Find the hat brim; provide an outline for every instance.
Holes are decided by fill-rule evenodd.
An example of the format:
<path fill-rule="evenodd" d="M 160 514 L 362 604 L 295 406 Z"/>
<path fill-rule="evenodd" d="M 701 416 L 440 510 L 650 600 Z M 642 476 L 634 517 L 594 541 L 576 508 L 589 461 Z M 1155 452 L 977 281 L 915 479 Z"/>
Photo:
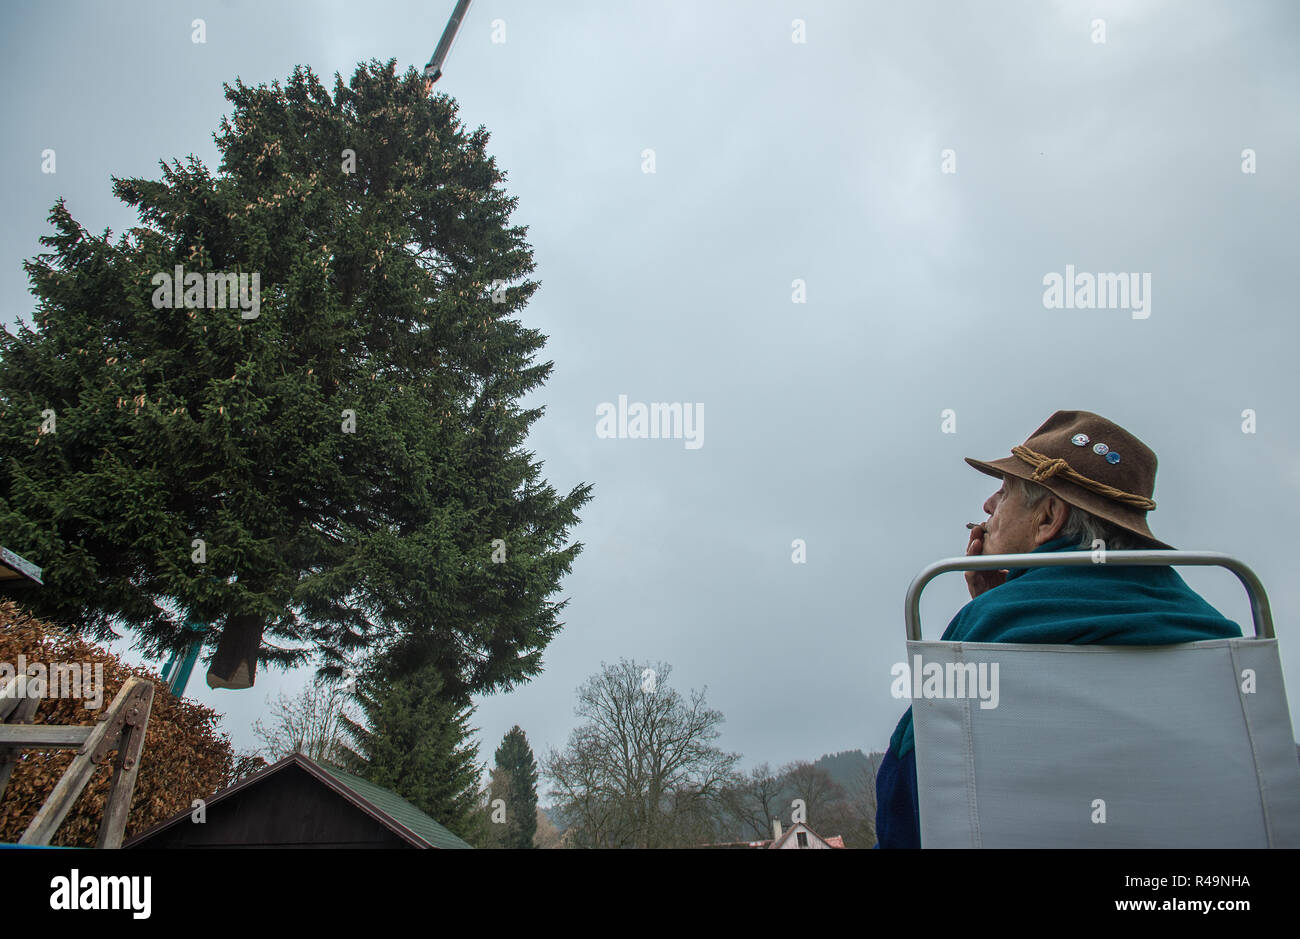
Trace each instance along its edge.
<path fill-rule="evenodd" d="M 1155 538 L 1145 520 L 1145 512 L 1125 507 L 1075 484 L 1055 477 L 1040 481 L 1033 479 L 1033 467 L 1016 457 L 1012 456 L 988 462 L 964 458 L 969 465 L 987 475 L 1000 479 L 1007 475 L 1042 486 L 1064 501 L 1125 530 L 1139 538 L 1152 548 L 1171 550 L 1178 549 Z"/>

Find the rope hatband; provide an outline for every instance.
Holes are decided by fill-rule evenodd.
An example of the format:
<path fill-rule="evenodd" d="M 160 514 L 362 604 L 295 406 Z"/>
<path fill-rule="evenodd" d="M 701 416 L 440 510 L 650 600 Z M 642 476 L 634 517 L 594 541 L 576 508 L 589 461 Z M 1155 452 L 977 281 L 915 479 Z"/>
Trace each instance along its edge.
<path fill-rule="evenodd" d="M 1070 467 L 1066 460 L 1059 458 L 1052 458 L 1023 446 L 1013 447 L 1012 454 L 1034 468 L 1033 481 L 1040 482 L 1057 476 L 1107 498 L 1125 505 L 1144 510 L 1154 509 L 1156 505 L 1154 501 L 1146 497 L 1124 491 L 1085 476 Z"/>

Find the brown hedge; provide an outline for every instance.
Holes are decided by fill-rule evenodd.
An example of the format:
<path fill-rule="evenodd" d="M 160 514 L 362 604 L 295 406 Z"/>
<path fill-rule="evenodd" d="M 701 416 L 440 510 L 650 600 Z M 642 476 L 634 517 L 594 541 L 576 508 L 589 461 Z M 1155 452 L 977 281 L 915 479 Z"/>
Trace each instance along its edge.
<path fill-rule="evenodd" d="M 217 733 L 218 714 L 214 710 L 172 695 L 158 674 L 141 667 L 128 666 L 106 649 L 90 644 L 29 616 L 12 601 L 0 602 L 0 660 L 16 669 L 19 653 L 30 663 L 103 663 L 104 698 L 100 712 L 88 710 L 81 699 L 45 699 L 38 708 L 34 724 L 89 725 L 110 703 L 127 678 L 133 675 L 149 678 L 156 687 L 126 830 L 126 839 L 181 811 L 190 809 L 194 799 L 205 798 L 233 782 L 236 761 L 228 735 Z M 16 843 L 69 764 L 75 751 L 22 751 L 0 803 L 0 842 Z M 99 830 L 111 772 L 111 762 L 100 765 L 51 842 L 56 845 L 93 847 Z"/>

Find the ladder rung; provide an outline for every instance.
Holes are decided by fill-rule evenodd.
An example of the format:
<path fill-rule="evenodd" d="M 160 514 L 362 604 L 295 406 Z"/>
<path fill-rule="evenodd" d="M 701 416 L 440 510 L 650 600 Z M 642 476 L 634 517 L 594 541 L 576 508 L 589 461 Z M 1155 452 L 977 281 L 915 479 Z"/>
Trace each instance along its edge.
<path fill-rule="evenodd" d="M 19 725 L 0 724 L 0 746 L 10 746 L 18 748 L 79 749 L 85 742 L 95 728 L 91 726 Z"/>

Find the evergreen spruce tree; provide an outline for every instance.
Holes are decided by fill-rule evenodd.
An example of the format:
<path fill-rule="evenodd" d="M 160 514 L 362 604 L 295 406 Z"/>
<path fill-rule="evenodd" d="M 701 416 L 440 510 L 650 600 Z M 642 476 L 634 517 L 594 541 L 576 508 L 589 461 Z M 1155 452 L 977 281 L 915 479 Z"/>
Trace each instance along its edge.
<path fill-rule="evenodd" d="M 358 684 L 355 696 L 364 717 L 359 722 L 343 716 L 344 732 L 353 745 L 345 748 L 345 768 L 402 796 L 444 826 L 472 844 L 480 842 L 479 784 L 482 768 L 477 762 L 478 746 L 468 741 L 473 730 L 467 726 L 474 709 L 446 696 L 437 668 L 431 663 L 410 671 L 394 672 L 377 668 Z"/>
<path fill-rule="evenodd" d="M 537 765 L 524 732 L 517 724 L 504 737 L 495 754 L 495 766 L 499 772 L 493 774 L 494 780 L 500 780 L 493 792 L 493 798 L 502 798 L 506 804 L 505 820 L 496 840 L 501 848 L 533 848 L 537 824 Z"/>
<path fill-rule="evenodd" d="M 509 776 L 498 766 L 494 766 L 490 772 L 487 786 L 483 796 L 480 815 L 480 825 L 483 835 L 482 847 L 497 849 L 511 847 L 508 843 L 511 837 L 508 823 L 511 819 L 507 808 L 514 803 Z"/>
<path fill-rule="evenodd" d="M 130 627 L 146 653 L 158 656 L 188 644 L 187 618 L 202 624 L 211 686 L 253 685 L 259 660 L 294 666 L 317 656 L 326 677 L 376 642 L 409 642 L 435 664 L 448 698 L 505 689 L 538 673 L 542 652 L 561 625 L 553 595 L 582 545 L 564 544 L 591 487 L 558 495 L 522 444 L 541 409 L 517 405 L 552 369 L 535 358 L 546 338 L 515 318 L 537 286 L 526 229 L 508 224 L 516 200 L 506 195 L 483 128 L 466 133 L 450 97 L 426 97 L 420 74 L 372 61 L 329 92 L 308 69 L 297 68 L 285 86 L 225 86 L 234 111 L 215 138 L 223 158 L 215 175 L 194 157 L 162 165 L 161 180 L 114 179 L 114 194 L 137 209 L 142 224 L 118 239 L 83 230 L 61 200 L 53 206 L 46 252 L 25 265 L 37 300 L 34 322 L 0 338 L 0 542 L 44 568 L 45 587 L 29 595 L 36 614 L 101 640 Z"/>

